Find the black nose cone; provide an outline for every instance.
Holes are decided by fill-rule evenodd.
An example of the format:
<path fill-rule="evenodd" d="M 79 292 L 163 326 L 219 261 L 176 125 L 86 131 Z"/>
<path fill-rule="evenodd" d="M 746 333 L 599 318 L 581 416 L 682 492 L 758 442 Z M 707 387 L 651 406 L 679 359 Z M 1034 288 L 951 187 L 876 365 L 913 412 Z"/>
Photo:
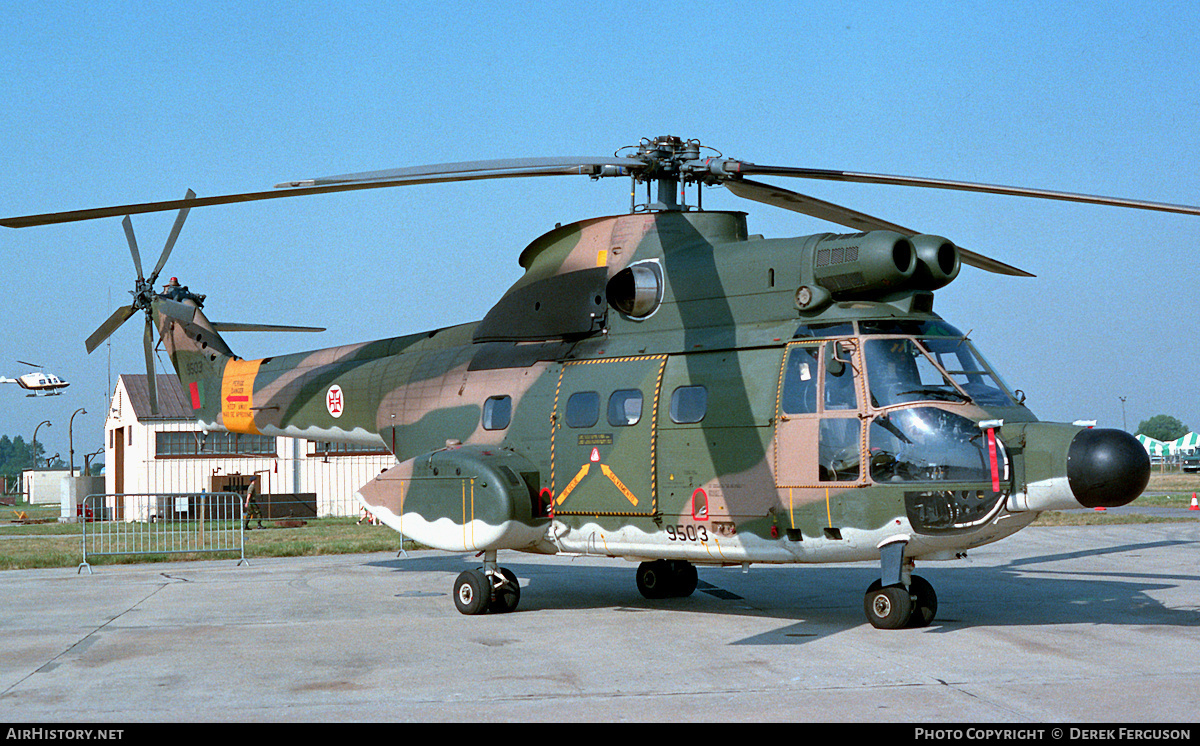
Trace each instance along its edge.
<path fill-rule="evenodd" d="M 1068 481 L 1075 498 L 1086 507 L 1118 507 L 1129 503 L 1139 496 L 1148 484 L 1150 473 L 1150 461 L 1147 453 L 1135 437 L 1123 431 L 1108 429 L 1088 429 L 1078 432 L 1069 446 L 1067 464 Z"/>

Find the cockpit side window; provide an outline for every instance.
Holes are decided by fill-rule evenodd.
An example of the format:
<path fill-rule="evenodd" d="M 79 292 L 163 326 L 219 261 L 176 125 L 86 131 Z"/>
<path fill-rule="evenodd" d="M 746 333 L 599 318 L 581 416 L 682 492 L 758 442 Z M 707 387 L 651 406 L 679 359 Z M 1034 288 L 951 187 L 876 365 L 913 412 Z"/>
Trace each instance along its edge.
<path fill-rule="evenodd" d="M 854 366 L 850 349 L 838 342 L 831 342 L 825 344 L 824 389 L 823 401 L 825 410 L 857 410 L 858 400 Z"/>
<path fill-rule="evenodd" d="M 784 372 L 780 403 L 781 409 L 785 414 L 812 414 L 817 412 L 818 365 L 820 347 L 811 345 L 798 345 L 790 348 Z"/>
<path fill-rule="evenodd" d="M 854 361 L 853 349 L 842 342 L 832 341 L 817 345 L 808 343 L 792 346 L 789 350 L 783 374 L 782 388 L 780 394 L 780 407 L 782 412 L 789 415 L 814 414 L 822 410 L 856 410 L 858 406 L 857 365 Z"/>
<path fill-rule="evenodd" d="M 823 482 L 830 481 L 840 482 L 849 481 L 857 481 L 861 475 L 861 422 L 856 418 L 821 418 L 818 436 L 819 480 Z"/>

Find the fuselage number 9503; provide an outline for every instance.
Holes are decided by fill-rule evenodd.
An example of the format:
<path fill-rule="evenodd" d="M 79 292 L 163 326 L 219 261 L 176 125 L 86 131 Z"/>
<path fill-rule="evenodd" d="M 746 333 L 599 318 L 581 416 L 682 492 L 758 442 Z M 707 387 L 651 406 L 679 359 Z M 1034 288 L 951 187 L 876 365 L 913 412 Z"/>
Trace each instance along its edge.
<path fill-rule="evenodd" d="M 695 541 L 704 542 L 708 541 L 708 536 L 706 526 L 685 525 L 680 524 L 678 525 L 667 525 L 664 529 L 671 541 Z"/>

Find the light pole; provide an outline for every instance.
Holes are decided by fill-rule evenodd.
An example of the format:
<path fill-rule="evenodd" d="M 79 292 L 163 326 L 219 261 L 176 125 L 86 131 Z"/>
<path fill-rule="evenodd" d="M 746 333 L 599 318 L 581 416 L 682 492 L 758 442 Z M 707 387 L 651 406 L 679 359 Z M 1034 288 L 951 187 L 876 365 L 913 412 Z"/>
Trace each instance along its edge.
<path fill-rule="evenodd" d="M 42 425 L 52 426 L 50 422 L 47 420 L 40 423 L 35 429 L 33 437 L 33 441 L 31 447 L 31 457 L 32 455 L 34 470 L 37 466 L 36 445 L 37 447 L 37 433 Z"/>
<path fill-rule="evenodd" d="M 69 421 L 69 444 L 70 462 L 69 466 L 70 470 L 70 476 L 74 477 L 74 463 L 73 458 L 74 454 L 73 443 L 73 422 L 74 416 L 81 413 L 83 414 L 87 414 L 84 408 L 80 408 L 73 413 Z"/>
<path fill-rule="evenodd" d="M 1123 430 L 1128 431 L 1126 419 L 1126 412 L 1125 408 L 1126 396 L 1119 396 L 1122 406 Z"/>

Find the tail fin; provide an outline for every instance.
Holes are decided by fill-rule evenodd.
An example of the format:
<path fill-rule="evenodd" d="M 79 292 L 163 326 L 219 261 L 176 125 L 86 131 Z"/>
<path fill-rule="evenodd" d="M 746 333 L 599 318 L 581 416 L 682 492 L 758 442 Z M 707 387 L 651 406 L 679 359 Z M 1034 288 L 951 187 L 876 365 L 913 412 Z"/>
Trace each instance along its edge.
<path fill-rule="evenodd" d="M 195 297 L 176 300 L 160 296 L 155 299 L 154 310 L 160 336 L 175 368 L 185 393 L 198 419 L 209 424 L 217 423 L 221 408 L 220 400 L 222 375 L 228 362 L 237 358 L 201 309 L 202 301 Z"/>

